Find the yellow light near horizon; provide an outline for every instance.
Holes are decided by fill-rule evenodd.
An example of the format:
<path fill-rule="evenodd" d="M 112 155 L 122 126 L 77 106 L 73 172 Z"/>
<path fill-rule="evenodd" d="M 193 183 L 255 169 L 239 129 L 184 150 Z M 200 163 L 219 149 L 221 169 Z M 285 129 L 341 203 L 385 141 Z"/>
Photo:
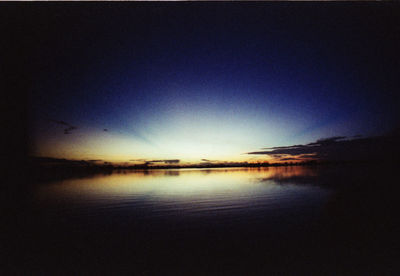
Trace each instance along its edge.
<path fill-rule="evenodd" d="M 34 154 L 38 156 L 82 160 L 101 160 L 118 164 L 123 164 L 135 159 L 155 160 L 166 159 L 179 159 L 181 164 L 198 163 L 203 159 L 216 160 L 220 162 L 242 162 L 254 159 L 254 156 L 250 156 L 243 153 L 253 150 L 257 147 L 248 142 L 249 138 L 246 132 L 237 129 L 230 125 L 222 126 L 218 123 L 197 125 L 186 118 L 183 122 L 177 123 L 172 129 L 159 127 L 149 129 L 146 133 L 141 133 L 141 137 L 113 132 L 106 132 L 95 129 L 84 129 L 69 135 L 50 135 L 36 144 Z M 259 156 L 258 159 L 267 160 L 268 156 Z"/>

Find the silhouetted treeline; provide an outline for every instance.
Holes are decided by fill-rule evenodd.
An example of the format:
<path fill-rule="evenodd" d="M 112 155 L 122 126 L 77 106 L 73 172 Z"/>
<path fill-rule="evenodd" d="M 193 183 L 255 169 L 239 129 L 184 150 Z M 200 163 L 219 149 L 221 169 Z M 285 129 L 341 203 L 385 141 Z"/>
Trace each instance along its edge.
<path fill-rule="evenodd" d="M 29 173 L 35 181 L 43 181 L 56 180 L 73 177 L 86 177 L 97 174 L 110 174 L 114 171 L 119 170 L 143 170 L 166 169 L 199 168 L 223 168 L 246 167 L 252 168 L 263 167 L 301 166 L 323 166 L 330 165 L 353 164 L 383 164 L 384 162 L 377 163 L 371 160 L 333 161 L 321 160 L 323 161 L 312 160 L 300 162 L 286 162 L 274 163 L 262 162 L 258 163 L 238 162 L 210 163 L 188 164 L 175 164 L 155 165 L 147 163 L 131 165 L 119 165 L 113 164 L 99 160 L 73 160 L 42 157 L 30 157 L 28 162 L 30 171 Z"/>

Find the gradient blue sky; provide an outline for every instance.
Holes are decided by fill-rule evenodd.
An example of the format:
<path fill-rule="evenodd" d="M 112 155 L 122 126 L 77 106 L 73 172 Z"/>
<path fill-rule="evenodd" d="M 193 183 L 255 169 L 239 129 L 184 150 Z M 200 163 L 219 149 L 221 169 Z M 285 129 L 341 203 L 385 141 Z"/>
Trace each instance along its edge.
<path fill-rule="evenodd" d="M 377 135 L 383 134 L 396 126 L 399 113 L 396 94 L 399 87 L 398 73 L 399 55 L 398 5 L 371 3 L 138 3 L 39 5 L 25 12 L 34 19 L 30 43 L 34 81 L 30 95 L 30 126 L 32 155 L 78 159 L 96 159 L 123 162 L 135 159 L 179 159 L 186 162 L 199 162 L 202 158 L 225 161 L 243 161 L 268 160 L 267 156 L 250 156 L 243 153 L 267 147 L 301 144 L 332 136 Z M 64 135 L 66 126 L 53 121 L 63 121 L 77 128 Z"/>

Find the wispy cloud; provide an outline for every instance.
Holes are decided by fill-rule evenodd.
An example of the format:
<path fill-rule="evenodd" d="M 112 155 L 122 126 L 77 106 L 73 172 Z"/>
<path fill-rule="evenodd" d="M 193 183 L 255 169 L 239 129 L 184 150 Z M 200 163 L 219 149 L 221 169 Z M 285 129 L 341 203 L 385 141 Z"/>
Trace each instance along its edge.
<path fill-rule="evenodd" d="M 200 160 L 203 162 L 222 162 L 219 160 L 214 160 L 204 159 L 204 158 Z"/>
<path fill-rule="evenodd" d="M 152 160 L 147 162 L 152 163 L 161 163 L 172 164 L 176 164 L 180 163 L 180 160 L 178 159 L 170 159 L 166 160 Z"/>
<path fill-rule="evenodd" d="M 78 129 L 77 128 L 77 127 L 70 124 L 64 121 L 54 120 L 50 120 L 55 123 L 66 127 L 64 130 L 64 134 L 70 134 L 72 130 Z"/>
<path fill-rule="evenodd" d="M 279 161 L 301 161 L 301 159 L 293 157 L 289 157 L 285 158 L 280 158 Z"/>
<path fill-rule="evenodd" d="M 176 164 L 180 163 L 181 160 L 179 159 L 163 159 L 157 160 L 139 159 L 131 159 L 128 161 L 133 162 L 137 162 L 144 163 L 148 165 L 149 165 L 153 163 L 157 163 L 172 164 Z"/>

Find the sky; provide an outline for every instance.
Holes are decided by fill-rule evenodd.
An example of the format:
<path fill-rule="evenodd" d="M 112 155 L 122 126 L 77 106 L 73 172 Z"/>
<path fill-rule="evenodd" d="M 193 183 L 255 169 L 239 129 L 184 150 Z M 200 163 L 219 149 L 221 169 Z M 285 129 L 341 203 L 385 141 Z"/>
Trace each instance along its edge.
<path fill-rule="evenodd" d="M 182 163 L 194 163 L 206 160 L 223 161 L 271 161 L 275 156 L 257 153 L 260 149 L 306 144 L 331 137 L 367 137 L 383 135 L 398 127 L 399 103 L 396 93 L 399 89 L 400 42 L 399 5 L 392 3 L 295 3 L 291 2 L 271 3 L 237 3 L 229 2 L 211 3 L 193 2 L 103 3 L 43 3 L 21 7 L 19 11 L 31 26 L 21 31 L 29 51 L 29 68 L 33 79 L 28 97 L 29 107 L 29 131 L 31 154 L 35 156 L 72 159 L 135 163 L 153 160 L 178 160 Z"/>

